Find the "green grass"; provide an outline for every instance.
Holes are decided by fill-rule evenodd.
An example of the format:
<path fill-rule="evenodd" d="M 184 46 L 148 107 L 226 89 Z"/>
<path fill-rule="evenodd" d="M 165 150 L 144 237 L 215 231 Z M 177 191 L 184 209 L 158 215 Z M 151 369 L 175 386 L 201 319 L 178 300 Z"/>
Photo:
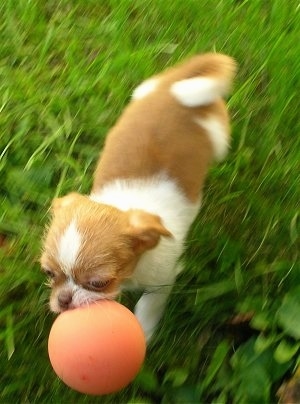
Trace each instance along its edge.
<path fill-rule="evenodd" d="M 300 44 L 299 39 L 300 9 L 297 1 L 197 0 L 118 1 L 78 0 L 7 0 L 0 5 L 1 40 L 0 93 L 0 233 L 5 240 L 0 247 L 0 402 L 43 403 L 184 403 L 199 402 L 238 403 L 266 403 L 276 401 L 276 391 L 284 379 L 290 377 L 299 364 L 300 317 L 299 218 L 299 164 L 300 158 L 299 111 Z M 232 150 L 226 162 L 211 169 L 206 185 L 203 208 L 190 233 L 184 258 L 186 271 L 179 277 L 160 328 L 148 352 L 145 366 L 133 384 L 118 394 L 102 398 L 84 396 L 70 390 L 57 379 L 50 367 L 47 355 L 47 336 L 54 318 L 47 308 L 48 291 L 38 265 L 41 238 L 52 197 L 74 190 L 89 192 L 93 170 L 106 134 L 124 107 L 134 86 L 150 75 L 192 54 L 212 50 L 228 53 L 239 62 L 239 72 L 229 104 L 232 117 L 233 135 Z M 125 298 L 132 305 L 134 295 Z"/>

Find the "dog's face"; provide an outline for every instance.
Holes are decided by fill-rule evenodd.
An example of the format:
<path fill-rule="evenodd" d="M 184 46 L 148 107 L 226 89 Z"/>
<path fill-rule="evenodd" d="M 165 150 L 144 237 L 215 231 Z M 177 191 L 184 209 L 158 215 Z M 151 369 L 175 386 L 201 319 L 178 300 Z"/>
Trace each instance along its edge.
<path fill-rule="evenodd" d="M 159 217 L 139 210 L 132 210 L 124 212 L 110 206 L 97 203 L 84 196 L 77 194 L 70 194 L 64 197 L 54 200 L 52 208 L 53 218 L 45 238 L 41 263 L 42 268 L 49 280 L 49 285 L 52 289 L 50 300 L 51 311 L 58 312 L 88 304 L 100 299 L 111 299 L 116 297 L 124 280 L 130 278 L 141 255 L 147 250 L 155 247 L 161 236 L 171 237 L 167 229 L 163 226 Z"/>

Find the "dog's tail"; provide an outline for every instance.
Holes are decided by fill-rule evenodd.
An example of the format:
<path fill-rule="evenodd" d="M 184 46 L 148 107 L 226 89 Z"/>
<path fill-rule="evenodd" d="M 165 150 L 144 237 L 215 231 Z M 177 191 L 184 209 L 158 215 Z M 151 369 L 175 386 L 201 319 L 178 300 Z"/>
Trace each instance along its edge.
<path fill-rule="evenodd" d="M 235 60 L 226 55 L 209 53 L 210 54 L 199 55 L 194 57 L 170 70 L 167 71 L 160 77 L 169 83 L 171 93 L 181 105 L 188 107 L 192 107 L 203 106 L 211 104 L 218 99 L 227 95 L 230 90 L 237 66 Z"/>

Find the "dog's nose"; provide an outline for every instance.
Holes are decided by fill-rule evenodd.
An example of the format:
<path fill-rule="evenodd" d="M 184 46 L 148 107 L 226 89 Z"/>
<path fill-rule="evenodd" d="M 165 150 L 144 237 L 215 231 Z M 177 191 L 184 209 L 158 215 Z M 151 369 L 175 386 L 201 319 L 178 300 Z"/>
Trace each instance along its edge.
<path fill-rule="evenodd" d="M 69 306 L 72 300 L 72 293 L 68 291 L 62 291 L 58 296 L 58 302 L 61 308 L 63 309 L 67 309 Z"/>

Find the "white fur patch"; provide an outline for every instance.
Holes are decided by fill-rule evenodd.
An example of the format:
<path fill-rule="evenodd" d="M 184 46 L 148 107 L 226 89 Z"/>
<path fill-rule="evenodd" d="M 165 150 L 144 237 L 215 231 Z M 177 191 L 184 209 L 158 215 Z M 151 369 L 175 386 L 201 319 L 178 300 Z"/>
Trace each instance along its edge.
<path fill-rule="evenodd" d="M 70 275 L 72 270 L 74 267 L 78 258 L 78 257 L 82 242 L 82 237 L 77 228 L 75 220 L 73 220 L 69 226 L 65 230 L 59 241 L 58 248 L 58 260 L 63 271 L 68 275 Z"/>
<path fill-rule="evenodd" d="M 179 103 L 187 107 L 194 107 L 204 105 L 208 105 L 212 103 L 217 99 L 222 96 L 226 93 L 226 86 L 224 82 L 219 80 L 206 77 L 194 77 L 194 78 L 182 80 L 177 82 L 173 83 L 170 89 L 171 94 L 176 98 Z"/>
<path fill-rule="evenodd" d="M 132 99 L 136 100 L 141 99 L 145 97 L 149 94 L 153 92 L 154 92 L 157 87 L 159 79 L 154 79 L 149 79 L 143 82 L 134 90 L 132 95 Z"/>
<path fill-rule="evenodd" d="M 229 147 L 229 136 L 226 129 L 219 119 L 216 118 L 212 116 L 211 117 L 204 119 L 198 117 L 193 120 L 200 126 L 205 129 L 213 147 L 215 155 L 215 159 L 219 161 L 226 157 Z"/>
<path fill-rule="evenodd" d="M 172 179 L 168 178 L 167 175 L 162 174 L 146 179 L 122 179 L 116 180 L 108 184 L 97 193 L 92 194 L 89 198 L 94 201 L 110 205 L 116 207 L 122 211 L 126 211 L 130 209 L 140 209 L 153 214 L 160 216 L 169 230 L 173 233 L 177 233 L 176 228 L 180 222 L 184 222 L 184 230 L 190 225 L 194 215 L 199 207 L 200 202 L 195 204 L 190 202 Z M 179 233 L 182 230 L 180 226 Z M 185 223 L 187 221 L 190 223 Z"/>
<path fill-rule="evenodd" d="M 191 203 L 185 196 L 176 183 L 165 175 L 158 175 L 154 177 L 146 179 L 139 179 L 117 180 L 107 185 L 98 192 L 91 195 L 90 198 L 95 201 L 113 206 L 123 211 L 131 209 L 139 209 L 159 216 L 167 230 L 171 232 L 174 238 L 168 238 L 162 237 L 160 242 L 157 247 L 144 253 L 138 263 L 132 279 L 133 283 L 143 287 L 158 285 L 169 284 L 173 282 L 180 269 L 177 262 L 184 249 L 184 241 L 188 230 L 198 212 L 200 205 L 200 195 L 198 203 Z"/>

